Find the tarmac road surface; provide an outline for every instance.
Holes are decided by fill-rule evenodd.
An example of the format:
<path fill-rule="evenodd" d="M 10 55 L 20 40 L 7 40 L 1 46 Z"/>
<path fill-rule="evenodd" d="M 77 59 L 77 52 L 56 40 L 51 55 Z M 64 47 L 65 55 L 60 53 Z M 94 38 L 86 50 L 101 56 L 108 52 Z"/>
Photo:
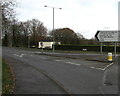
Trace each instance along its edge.
<path fill-rule="evenodd" d="M 5 48 L 4 46 L 3 51 L 3 58 L 4 58 L 9 62 L 12 67 L 16 77 L 16 88 L 15 93 L 18 94 L 63 94 L 105 94 L 101 92 L 101 87 L 103 83 L 103 78 L 106 66 L 106 63 L 89 61 L 82 59 L 76 59 L 60 57 L 42 55 L 34 54 L 34 53 L 30 51 L 20 50 L 12 48 Z M 113 89 L 114 90 L 113 93 L 109 93 L 112 94 L 117 94 L 117 91 Z M 109 89 L 110 88 L 106 89 L 109 90 Z"/>

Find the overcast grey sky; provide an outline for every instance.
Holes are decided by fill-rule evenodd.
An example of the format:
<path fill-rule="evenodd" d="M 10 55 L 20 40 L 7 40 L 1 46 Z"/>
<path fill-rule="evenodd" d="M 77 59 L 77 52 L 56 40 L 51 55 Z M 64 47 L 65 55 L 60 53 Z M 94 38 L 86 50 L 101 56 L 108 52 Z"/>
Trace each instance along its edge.
<path fill-rule="evenodd" d="M 49 8 L 43 6 L 46 5 L 54 7 L 59 7 L 63 10 L 55 9 L 55 28 L 62 28 L 67 27 L 77 32 L 81 33 L 84 37 L 89 39 L 93 37 L 97 31 L 98 30 L 117 30 L 118 28 L 118 4 L 119 0 L 18 0 L 20 3 L 20 7 L 19 7 L 16 9 L 17 13 L 17 17 L 19 21 L 23 21 L 30 20 L 35 18 L 39 20 L 44 23 L 44 27 L 45 26 L 49 29 L 47 30 L 52 30 L 53 14 L 52 8 Z"/>

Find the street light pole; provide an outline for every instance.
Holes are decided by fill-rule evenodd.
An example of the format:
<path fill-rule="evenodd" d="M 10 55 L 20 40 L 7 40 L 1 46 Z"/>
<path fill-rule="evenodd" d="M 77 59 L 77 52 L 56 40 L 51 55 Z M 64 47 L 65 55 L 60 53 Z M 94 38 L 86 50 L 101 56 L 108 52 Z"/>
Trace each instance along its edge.
<path fill-rule="evenodd" d="M 54 6 L 53 8 L 53 54 L 55 51 L 55 42 L 54 29 Z"/>
<path fill-rule="evenodd" d="M 48 7 L 53 9 L 53 54 L 55 51 L 55 42 L 54 29 L 54 9 L 63 9 L 61 8 L 53 7 L 45 5 L 44 7 Z"/>

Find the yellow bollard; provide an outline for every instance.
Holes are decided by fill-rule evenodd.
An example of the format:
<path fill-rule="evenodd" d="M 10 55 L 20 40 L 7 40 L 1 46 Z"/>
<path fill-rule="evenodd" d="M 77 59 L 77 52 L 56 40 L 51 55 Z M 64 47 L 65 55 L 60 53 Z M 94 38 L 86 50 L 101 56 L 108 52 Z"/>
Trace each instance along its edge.
<path fill-rule="evenodd" d="M 110 51 L 108 54 L 108 62 L 112 62 L 113 61 L 112 57 L 112 53 Z"/>

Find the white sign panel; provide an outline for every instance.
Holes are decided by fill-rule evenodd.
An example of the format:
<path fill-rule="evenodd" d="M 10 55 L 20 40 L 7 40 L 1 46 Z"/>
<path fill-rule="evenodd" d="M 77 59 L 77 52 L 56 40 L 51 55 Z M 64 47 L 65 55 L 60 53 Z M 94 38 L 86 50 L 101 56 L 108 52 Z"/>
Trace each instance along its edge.
<path fill-rule="evenodd" d="M 98 31 L 95 36 L 100 42 L 120 42 L 120 31 Z"/>

